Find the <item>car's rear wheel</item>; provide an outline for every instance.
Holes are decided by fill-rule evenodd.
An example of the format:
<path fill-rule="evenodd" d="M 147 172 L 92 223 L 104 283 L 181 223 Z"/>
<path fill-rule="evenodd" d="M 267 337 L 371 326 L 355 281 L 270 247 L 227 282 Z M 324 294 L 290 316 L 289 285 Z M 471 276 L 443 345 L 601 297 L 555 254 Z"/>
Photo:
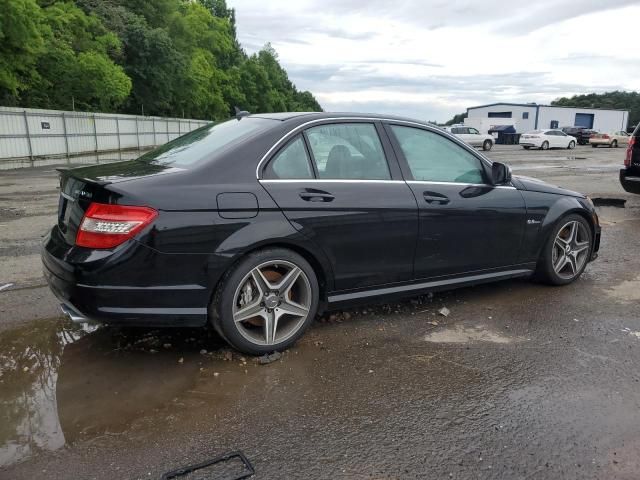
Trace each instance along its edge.
<path fill-rule="evenodd" d="M 489 140 L 485 140 L 482 147 L 484 151 L 488 151 L 492 149 L 493 143 Z"/>
<path fill-rule="evenodd" d="M 599 146 L 596 144 L 591 144 L 591 145 L 593 148 L 597 148 Z"/>
<path fill-rule="evenodd" d="M 542 151 L 543 150 L 547 150 L 549 149 L 549 145 L 548 141 L 544 141 L 541 146 Z"/>
<path fill-rule="evenodd" d="M 318 308 L 319 290 L 317 278 L 313 269 L 303 257 L 290 250 L 275 248 L 254 252 L 243 259 L 225 276 L 216 292 L 210 308 L 211 320 L 217 332 L 234 347 L 244 353 L 256 355 L 278 351 L 288 348 L 300 338 L 315 316 Z"/>
<path fill-rule="evenodd" d="M 530 148 L 530 146 L 524 146 L 522 147 L 526 150 L 529 150 Z"/>
<path fill-rule="evenodd" d="M 554 285 L 564 285 L 572 282 L 578 278 L 584 270 L 591 255 L 593 239 L 590 225 L 581 215 L 572 214 L 562 218 L 552 231 L 545 245 L 537 267 L 536 274 L 537 278 L 546 283 Z"/>
<path fill-rule="evenodd" d="M 576 145 L 575 141 L 570 141 L 568 145 L 568 149 L 574 149 Z"/>
<path fill-rule="evenodd" d="M 618 143 L 617 140 L 613 140 L 612 144 L 611 142 L 611 146 L 612 148 L 616 148 L 618 147 Z"/>

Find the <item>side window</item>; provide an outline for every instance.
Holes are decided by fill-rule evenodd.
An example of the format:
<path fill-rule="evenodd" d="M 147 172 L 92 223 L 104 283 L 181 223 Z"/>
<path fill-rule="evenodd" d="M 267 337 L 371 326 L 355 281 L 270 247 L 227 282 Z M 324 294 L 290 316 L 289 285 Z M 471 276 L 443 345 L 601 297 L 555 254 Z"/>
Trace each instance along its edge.
<path fill-rule="evenodd" d="M 480 184 L 485 183 L 483 169 L 479 159 L 465 149 L 446 138 L 435 133 L 411 127 L 392 125 L 391 128 L 398 141 L 406 159 L 414 179 L 420 181 L 454 182 Z"/>
<path fill-rule="evenodd" d="M 391 178 L 388 166 L 381 143 L 374 125 L 365 123 L 348 123 L 344 124 L 328 124 L 310 128 L 306 132 L 320 179 L 340 179 L 383 180 Z"/>
<path fill-rule="evenodd" d="M 294 140 L 291 141 L 282 149 L 278 153 L 269 163 L 265 171 L 264 178 L 271 179 L 310 179 L 314 178 L 309 159 L 303 140 L 301 136 L 297 136 Z"/>
<path fill-rule="evenodd" d="M 522 119 L 528 119 L 529 117 L 529 112 L 522 112 Z"/>
<path fill-rule="evenodd" d="M 451 131 L 452 134 L 459 134 L 463 133 L 461 128 L 459 128 L 455 127 L 457 128 L 452 128 Z"/>
<path fill-rule="evenodd" d="M 479 133 L 479 131 L 474 128 L 470 128 L 468 129 L 470 134 L 478 135 Z"/>

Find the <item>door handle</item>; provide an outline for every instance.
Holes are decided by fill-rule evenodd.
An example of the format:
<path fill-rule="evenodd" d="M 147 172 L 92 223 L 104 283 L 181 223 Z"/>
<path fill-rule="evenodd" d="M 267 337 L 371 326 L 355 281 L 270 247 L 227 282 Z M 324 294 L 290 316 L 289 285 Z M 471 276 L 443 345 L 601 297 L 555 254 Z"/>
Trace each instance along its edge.
<path fill-rule="evenodd" d="M 443 205 L 450 203 L 450 199 L 446 196 L 435 192 L 424 192 L 423 197 L 426 202 L 430 204 L 433 203 L 437 203 Z"/>
<path fill-rule="evenodd" d="M 335 199 L 334 195 L 324 191 L 320 191 L 312 189 L 307 189 L 307 190 L 300 192 L 299 195 L 304 201 L 317 202 L 330 202 Z"/>

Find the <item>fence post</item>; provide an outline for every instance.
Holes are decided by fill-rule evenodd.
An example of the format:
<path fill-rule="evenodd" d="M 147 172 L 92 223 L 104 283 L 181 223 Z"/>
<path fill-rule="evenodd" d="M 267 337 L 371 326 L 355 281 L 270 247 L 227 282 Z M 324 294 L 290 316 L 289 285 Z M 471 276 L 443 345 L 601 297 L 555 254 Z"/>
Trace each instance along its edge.
<path fill-rule="evenodd" d="M 93 116 L 93 120 L 94 126 L 93 124 L 94 130 L 95 148 L 96 155 L 98 152 L 98 140 L 97 131 L 96 116 L 94 112 Z"/>
<path fill-rule="evenodd" d="M 121 141 L 120 136 L 119 121 L 119 117 L 116 117 L 116 129 L 117 137 L 118 151 L 118 155 L 120 161 L 121 159 Z"/>
<path fill-rule="evenodd" d="M 66 116 L 64 112 L 62 112 L 62 116 L 63 130 L 65 142 L 65 150 L 67 163 L 69 163 L 70 159 L 69 158 L 70 151 L 69 150 L 69 143 L 67 127 L 66 120 Z"/>
<path fill-rule="evenodd" d="M 140 151 L 140 140 L 138 122 L 138 117 L 136 114 L 135 119 L 136 135 L 138 151 Z"/>
<path fill-rule="evenodd" d="M 33 153 L 32 144 L 28 122 L 28 116 L 26 110 L 23 110 L 24 119 L 26 131 L 26 134 L 28 142 L 29 158 L 32 163 L 33 161 Z"/>
<path fill-rule="evenodd" d="M 156 128 L 155 125 L 155 118 L 152 118 L 153 133 L 154 143 L 154 147 L 157 146 Z"/>

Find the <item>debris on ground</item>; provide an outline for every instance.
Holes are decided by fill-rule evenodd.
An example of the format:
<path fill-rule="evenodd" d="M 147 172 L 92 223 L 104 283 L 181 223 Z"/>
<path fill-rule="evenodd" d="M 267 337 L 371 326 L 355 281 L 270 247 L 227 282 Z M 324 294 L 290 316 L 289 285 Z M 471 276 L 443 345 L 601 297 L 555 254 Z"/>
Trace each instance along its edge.
<path fill-rule="evenodd" d="M 231 351 L 225 351 L 223 356 L 223 360 L 226 361 L 232 361 L 233 359 L 233 355 Z"/>
<path fill-rule="evenodd" d="M 182 357 L 180 357 L 178 361 L 178 363 L 182 364 L 183 362 L 184 364 L 184 358 Z"/>
<path fill-rule="evenodd" d="M 443 307 L 437 312 L 441 315 L 445 317 L 447 317 L 450 315 L 450 311 L 447 307 Z"/>
<path fill-rule="evenodd" d="M 283 356 L 280 352 L 274 352 L 270 354 L 266 354 L 256 359 L 257 363 L 262 364 L 260 365 L 265 365 L 269 364 L 278 360 Z"/>
<path fill-rule="evenodd" d="M 201 349 L 199 353 L 201 354 L 199 355 L 205 355 L 207 354 L 207 350 L 205 349 Z"/>
<path fill-rule="evenodd" d="M 13 283 L 6 283 L 8 284 L 0 285 L 0 291 L 7 289 L 14 285 Z"/>
<path fill-rule="evenodd" d="M 434 326 L 438 326 L 439 324 L 439 322 L 435 321 L 429 321 L 428 323 Z"/>

